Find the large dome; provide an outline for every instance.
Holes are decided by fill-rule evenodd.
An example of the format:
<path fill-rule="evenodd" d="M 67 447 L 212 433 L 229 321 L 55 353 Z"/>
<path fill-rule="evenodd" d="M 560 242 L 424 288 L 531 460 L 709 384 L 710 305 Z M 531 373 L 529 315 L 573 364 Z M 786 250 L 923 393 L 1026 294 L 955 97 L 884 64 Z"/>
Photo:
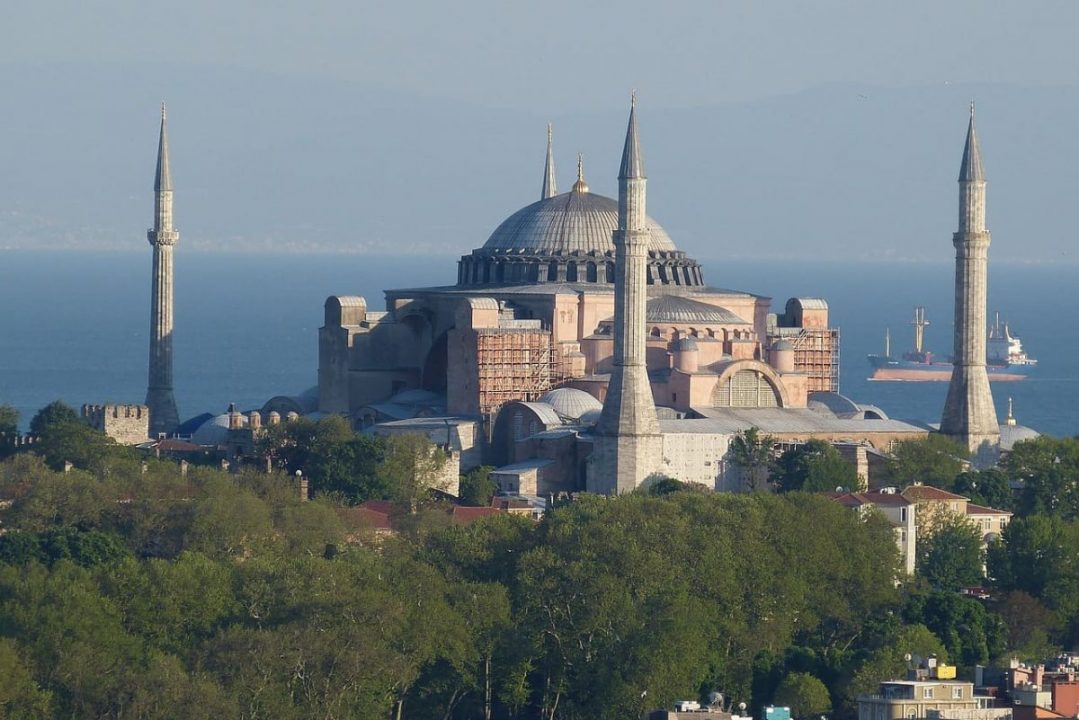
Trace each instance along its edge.
<path fill-rule="evenodd" d="M 614 250 L 613 233 L 617 229 L 618 207 L 616 200 L 589 192 L 575 190 L 532 203 L 516 212 L 497 227 L 483 246 L 484 250 L 527 251 L 554 255 L 576 253 L 588 254 L 594 252 L 601 255 Z M 674 251 L 676 247 L 668 235 L 656 221 L 649 217 L 648 224 L 651 234 L 649 251 Z"/>

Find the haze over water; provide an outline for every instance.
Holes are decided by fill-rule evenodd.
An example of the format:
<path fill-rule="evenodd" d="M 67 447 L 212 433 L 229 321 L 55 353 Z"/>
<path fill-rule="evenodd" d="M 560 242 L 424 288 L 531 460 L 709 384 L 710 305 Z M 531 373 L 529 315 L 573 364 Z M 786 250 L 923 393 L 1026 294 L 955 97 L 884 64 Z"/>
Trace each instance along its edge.
<path fill-rule="evenodd" d="M 209 254 L 184 251 L 181 245 L 176 260 L 175 389 L 182 419 L 204 412 L 222 413 L 231 401 L 248 410 L 277 394 L 296 394 L 317 383 L 317 329 L 322 323 L 322 304 L 329 294 L 364 294 L 371 309 L 383 309 L 382 289 L 454 283 L 456 256 L 398 257 L 349 255 Z M 0 400 L 18 407 L 24 427 L 37 409 L 57 398 L 75 406 L 88 402 L 143 402 L 147 378 L 150 249 L 142 252 L 0 252 Z M 893 352 L 903 352 L 913 343 L 909 323 L 914 305 L 926 305 L 930 322 L 925 345 L 943 358 L 951 353 L 952 263 L 794 263 L 779 261 L 735 261 L 701 258 L 708 284 L 771 296 L 776 311 L 792 296 L 823 296 L 830 304 L 832 322 L 842 333 L 841 391 L 859 402 L 880 405 L 891 417 L 938 423 L 947 383 L 869 383 L 866 353 L 881 351 L 885 326 L 892 330 Z M 1079 297 L 1071 289 L 1071 266 L 990 264 L 989 312 L 999 309 L 1039 365 L 1025 382 L 992 384 L 1000 420 L 1004 419 L 1008 396 L 1013 396 L 1018 422 L 1052 435 L 1073 435 L 1079 432 L 1079 334 L 1062 330 L 1062 318 L 1079 317 Z M 945 232 L 941 239 L 950 257 L 950 239 Z"/>

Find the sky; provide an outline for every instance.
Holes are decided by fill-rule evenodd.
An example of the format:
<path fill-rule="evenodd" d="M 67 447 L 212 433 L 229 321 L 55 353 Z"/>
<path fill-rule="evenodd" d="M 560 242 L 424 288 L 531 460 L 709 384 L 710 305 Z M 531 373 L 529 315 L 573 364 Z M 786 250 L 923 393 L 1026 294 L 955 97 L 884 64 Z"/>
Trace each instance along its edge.
<path fill-rule="evenodd" d="M 193 250 L 360 252 L 465 252 L 480 245 L 503 217 L 538 197 L 545 123 L 553 120 L 561 186 L 570 187 L 575 154 L 583 151 L 592 189 L 611 196 L 630 90 L 638 91 L 652 214 L 690 254 L 796 258 L 886 258 L 922 262 L 947 261 L 955 213 L 956 179 L 969 100 L 975 98 L 990 186 L 990 220 L 998 259 L 1009 262 L 1071 262 L 1071 227 L 1064 214 L 1074 195 L 1077 142 L 1070 130 L 1079 112 L 1078 4 L 1073 2 L 867 2 L 863 0 L 799 2 L 432 2 L 111 1 L 70 2 L 8 3 L 0 11 L 0 90 L 7 104 L 0 126 L 0 248 L 81 247 L 144 250 L 158 101 L 169 101 L 180 240 Z"/>

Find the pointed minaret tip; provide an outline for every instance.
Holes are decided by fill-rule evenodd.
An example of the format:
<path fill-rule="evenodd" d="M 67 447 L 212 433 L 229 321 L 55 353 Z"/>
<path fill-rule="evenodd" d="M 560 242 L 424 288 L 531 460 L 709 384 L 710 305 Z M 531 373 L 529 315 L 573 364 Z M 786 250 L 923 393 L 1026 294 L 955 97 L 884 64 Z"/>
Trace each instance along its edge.
<path fill-rule="evenodd" d="M 970 104 L 970 118 L 959 178 L 959 182 L 984 181 L 985 177 L 975 125 L 975 107 L 973 99 Z"/>
<path fill-rule="evenodd" d="M 643 160 L 641 154 L 636 117 L 637 100 L 635 90 L 631 95 L 631 108 L 620 170 L 618 179 L 645 178 Z"/>
<path fill-rule="evenodd" d="M 552 123 L 548 123 L 547 128 L 547 149 L 544 173 L 543 185 L 541 195 L 541 199 L 547 199 L 557 195 L 557 187 L 554 164 L 553 151 L 553 127 Z"/>
<path fill-rule="evenodd" d="M 168 191 L 172 190 L 168 145 L 166 108 L 164 103 L 161 104 L 161 119 L 158 154 L 156 167 L 154 188 L 155 192 Z"/>

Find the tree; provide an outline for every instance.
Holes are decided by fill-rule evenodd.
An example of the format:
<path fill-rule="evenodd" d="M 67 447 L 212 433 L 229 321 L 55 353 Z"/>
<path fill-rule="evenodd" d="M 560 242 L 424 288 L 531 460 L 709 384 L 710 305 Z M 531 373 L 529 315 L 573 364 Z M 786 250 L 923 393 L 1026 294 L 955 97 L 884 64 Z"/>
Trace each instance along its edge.
<path fill-rule="evenodd" d="M 430 442 L 426 436 L 415 432 L 387 437 L 384 458 L 378 469 L 379 476 L 386 482 L 392 498 L 415 514 L 420 502 L 427 497 L 432 490 L 446 488 L 446 481 L 442 472 L 446 462 L 446 454 L 442 449 Z"/>
<path fill-rule="evenodd" d="M 950 592 L 913 592 L 908 596 L 903 618 L 908 622 L 924 624 L 942 641 L 948 651 L 948 655 L 958 664 L 968 666 L 987 663 L 992 658 L 998 657 L 1005 648 L 1005 630 L 999 617 L 988 612 L 979 601 Z"/>
<path fill-rule="evenodd" d="M 36 720 L 40 718 L 52 717 L 50 694 L 42 690 L 34 679 L 30 665 L 22 655 L 16 642 L 9 638 L 0 638 L 0 716 L 9 720 Z"/>
<path fill-rule="evenodd" d="M 1016 443 L 1008 460 L 1008 466 L 1012 476 L 1023 481 L 1024 485 L 1016 508 L 1021 515 L 1042 514 L 1059 516 L 1070 519 L 1079 518 L 1079 439 L 1069 438 L 1059 439 L 1046 436 Z"/>
<path fill-rule="evenodd" d="M 1020 590 L 1043 601 L 1057 616 L 1065 626 L 1059 640 L 1066 644 L 1079 640 L 1079 521 L 1068 521 L 1056 516 L 1033 515 L 1014 519 L 1005 529 L 999 542 L 989 546 L 988 570 L 1000 590 Z"/>
<path fill-rule="evenodd" d="M 270 427 L 258 443 L 258 452 L 274 459 L 290 476 L 299 469 L 309 480 L 311 490 L 316 494 L 334 494 L 342 496 L 352 503 L 358 503 L 370 499 L 388 499 L 391 492 L 378 471 L 385 456 L 385 443 L 380 437 L 354 434 L 346 419 L 332 414 L 317 421 L 304 418 Z"/>
<path fill-rule="evenodd" d="M 18 431 L 18 425 L 19 413 L 13 406 L 6 404 L 0 404 L 0 435 L 15 435 Z"/>
<path fill-rule="evenodd" d="M 459 499 L 465 504 L 475 506 L 485 506 L 489 504 L 492 497 L 497 490 L 496 484 L 490 477 L 493 467 L 484 465 L 473 469 L 461 477 L 459 489 Z"/>
<path fill-rule="evenodd" d="M 880 647 L 870 653 L 851 675 L 843 693 L 847 703 L 852 705 L 858 696 L 876 692 L 881 681 L 905 678 L 907 670 L 911 663 L 905 657 L 920 658 L 937 657 L 940 662 L 946 662 L 949 656 L 945 647 L 938 637 L 924 625 L 915 623 L 899 626 L 894 633 L 883 637 Z"/>
<path fill-rule="evenodd" d="M 966 497 L 975 504 L 1002 510 L 1012 510 L 1015 506 L 1015 495 L 1011 488 L 1008 474 L 998 468 L 991 468 L 986 470 L 964 472 L 956 477 L 952 491 Z"/>
<path fill-rule="evenodd" d="M 931 534 L 918 540 L 916 569 L 932 586 L 940 590 L 958 591 L 961 587 L 978 585 L 982 582 L 984 558 L 980 531 L 963 516 L 946 512 L 936 523 Z"/>
<path fill-rule="evenodd" d="M 777 688 L 773 704 L 789 707 L 793 718 L 805 718 L 831 712 L 832 706 L 828 689 L 820 679 L 808 673 L 795 672 L 787 675 Z"/>
<path fill-rule="evenodd" d="M 964 446 L 938 433 L 931 433 L 924 439 L 903 441 L 897 444 L 888 467 L 889 481 L 900 487 L 906 487 L 919 482 L 923 484 L 944 489 L 952 488 L 956 477 L 963 469 L 964 463 L 969 457 L 970 453 Z"/>
<path fill-rule="evenodd" d="M 825 441 L 813 439 L 804 444 L 784 452 L 776 462 L 773 479 L 780 492 L 798 491 L 815 492 L 828 492 L 840 487 L 851 489 L 858 487 L 859 483 L 856 468 L 844 459 L 833 445 Z"/>
<path fill-rule="evenodd" d="M 746 489 L 751 492 L 766 489 L 770 472 L 773 462 L 774 438 L 766 435 L 762 436 L 757 427 L 752 427 L 744 431 L 739 432 L 731 441 L 730 450 L 733 462 L 740 470 Z"/>
<path fill-rule="evenodd" d="M 1023 591 L 1013 590 L 1002 594 L 993 601 L 993 609 L 1002 619 L 1007 629 L 1006 641 L 1009 654 L 1020 659 L 1037 662 L 1044 658 L 1056 656 L 1061 650 L 1060 646 L 1053 642 L 1059 630 L 1059 623 L 1055 613 L 1044 605 L 1040 600 Z"/>
<path fill-rule="evenodd" d="M 30 423 L 30 432 L 34 435 L 44 435 L 52 426 L 78 422 L 79 417 L 75 410 L 61 401 L 56 400 L 42 408 L 35 414 Z"/>

